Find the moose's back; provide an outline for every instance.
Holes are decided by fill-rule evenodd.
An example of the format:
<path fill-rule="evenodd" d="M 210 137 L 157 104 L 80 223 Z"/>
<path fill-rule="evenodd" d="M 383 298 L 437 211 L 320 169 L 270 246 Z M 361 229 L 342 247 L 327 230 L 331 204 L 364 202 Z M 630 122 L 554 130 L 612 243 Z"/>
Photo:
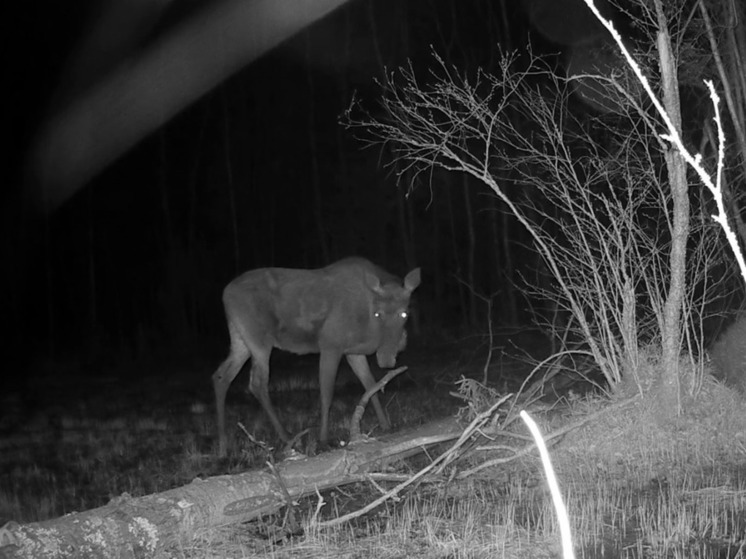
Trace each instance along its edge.
<path fill-rule="evenodd" d="M 245 327 L 249 326 L 251 336 L 280 349 L 300 354 L 320 352 L 323 347 L 336 347 L 343 353 L 369 354 L 375 352 L 380 338 L 371 326 L 370 310 L 377 293 L 371 289 L 371 282 L 377 282 L 383 287 L 397 285 L 401 291 L 401 280 L 365 259 L 352 256 L 320 269 L 264 268 L 249 271 L 234 279 L 224 290 L 223 299 L 228 322 L 239 322 Z"/>

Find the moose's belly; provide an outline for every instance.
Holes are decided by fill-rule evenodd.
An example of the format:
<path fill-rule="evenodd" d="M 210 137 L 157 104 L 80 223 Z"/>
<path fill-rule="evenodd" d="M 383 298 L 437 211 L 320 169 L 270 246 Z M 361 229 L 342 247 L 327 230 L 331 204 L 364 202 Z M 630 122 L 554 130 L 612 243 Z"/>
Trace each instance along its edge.
<path fill-rule="evenodd" d="M 376 340 L 363 338 L 359 336 L 354 336 L 349 333 L 345 336 L 328 336 L 319 335 L 319 331 L 293 327 L 295 328 L 279 328 L 275 335 L 274 347 L 286 351 L 297 354 L 319 353 L 324 349 L 333 349 L 342 354 L 368 355 L 377 352 L 379 345 Z"/>
<path fill-rule="evenodd" d="M 281 327 L 276 333 L 274 346 L 279 349 L 298 354 L 319 353 L 320 351 L 318 331 L 314 329 L 310 330 L 299 328 L 285 328 Z"/>

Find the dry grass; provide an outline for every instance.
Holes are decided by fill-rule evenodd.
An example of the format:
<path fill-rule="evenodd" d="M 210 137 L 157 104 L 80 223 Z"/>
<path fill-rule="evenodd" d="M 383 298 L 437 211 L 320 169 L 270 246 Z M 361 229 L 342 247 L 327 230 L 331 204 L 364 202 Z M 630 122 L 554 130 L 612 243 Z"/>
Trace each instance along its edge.
<path fill-rule="evenodd" d="M 695 396 L 687 397 L 681 416 L 661 424 L 653 399 L 644 399 L 618 413 L 601 415 L 599 420 L 571 433 L 551 451 L 567 503 L 578 557 L 599 558 L 638 557 L 683 558 L 744 557 L 746 522 L 746 480 L 744 434 L 746 430 L 746 406 L 732 390 L 707 377 Z M 246 545 L 234 547 L 221 557 L 372 557 L 383 558 L 416 557 L 481 558 L 559 557 L 559 530 L 537 458 L 530 458 L 508 468 L 495 469 L 463 482 L 420 486 L 417 491 L 356 524 L 321 531 L 310 525 L 302 538 L 254 549 Z M 603 408 L 608 402 L 597 397 L 579 399 L 541 419 L 546 432 Z M 212 557 L 209 546 L 187 557 Z M 308 519 L 314 506 L 308 502 Z"/>
<path fill-rule="evenodd" d="M 264 465 L 266 458 L 261 450 L 250 444 L 234 426 L 228 459 L 217 459 L 212 386 L 210 380 L 213 363 L 177 370 L 138 370 L 134 367 L 104 375 L 99 372 L 86 376 L 58 375 L 53 371 L 42 377 L 30 379 L 24 390 L 0 392 L 0 524 L 10 519 L 20 522 L 33 522 L 101 506 L 124 492 L 137 497 L 190 483 L 194 478 L 243 471 Z M 318 421 L 318 384 L 315 379 L 317 360 L 301 360 L 301 367 L 290 368 L 287 375 L 279 366 L 271 384 L 279 413 L 291 433 L 310 428 L 312 436 L 302 442 L 313 452 Z M 430 378 L 423 388 L 405 374 L 399 385 L 390 386 L 382 398 L 395 425 L 410 425 L 433 418 L 437 409 L 442 415 L 455 410 L 458 403 L 448 396 L 449 383 L 438 389 Z M 257 403 L 241 393 L 247 382 L 245 370 L 229 392 L 228 425 L 241 422 L 259 439 L 280 447 L 280 443 Z M 340 371 L 332 415 L 331 437 L 346 438 L 353 407 L 364 390 L 351 372 Z M 364 431 L 375 433 L 377 424 L 372 413 L 366 413 L 361 426 Z"/>
<path fill-rule="evenodd" d="M 567 504 L 578 558 L 646 557 L 742 557 L 746 528 L 746 441 L 746 407 L 737 393 L 708 377 L 683 399 L 681 416 L 662 422 L 650 395 L 617 412 L 608 413 L 568 435 L 550 451 Z M 123 492 L 139 495 L 175 487 L 201 475 L 245 470 L 264 458 L 244 444 L 236 447 L 227 462 L 213 458 L 213 420 L 208 398 L 189 392 L 164 404 L 140 402 L 133 410 L 118 404 L 113 390 L 105 405 L 78 404 L 60 410 L 55 421 L 40 416 L 18 432 L 26 438 L 3 441 L 0 516 L 28 522 L 102 504 Z M 298 510 L 305 523 L 305 534 L 283 539 L 281 516 L 201 534 L 189 549 L 174 550 L 174 557 L 193 558 L 244 557 L 507 558 L 559 557 L 559 531 L 538 458 L 532 455 L 517 463 L 485 470 L 461 482 L 426 483 L 355 522 L 337 528 L 320 529 L 311 522 L 317 499 L 303 499 Z M 433 393 L 449 390 L 446 385 L 434 391 L 432 370 L 427 384 L 414 379 L 411 387 L 388 391 L 384 399 L 397 424 L 421 420 L 443 403 Z M 606 407 L 604 399 L 575 397 L 537 418 L 545 434 Z M 378 490 L 364 483 L 325 493 L 324 518 L 338 517 L 374 499 Z M 231 411 L 246 421 L 246 406 L 233 406 Z M 418 464 L 401 464 L 400 473 L 414 473 Z M 308 404 L 307 422 L 315 422 L 315 407 Z M 134 396 L 153 393 L 146 384 Z M 338 418 L 349 416 L 346 406 L 336 412 Z M 341 421 L 335 428 L 341 433 L 345 427 Z M 254 425 L 261 433 L 261 417 Z M 652 359 L 645 366 L 658 366 Z M 481 376 L 480 363 L 474 373 Z"/>

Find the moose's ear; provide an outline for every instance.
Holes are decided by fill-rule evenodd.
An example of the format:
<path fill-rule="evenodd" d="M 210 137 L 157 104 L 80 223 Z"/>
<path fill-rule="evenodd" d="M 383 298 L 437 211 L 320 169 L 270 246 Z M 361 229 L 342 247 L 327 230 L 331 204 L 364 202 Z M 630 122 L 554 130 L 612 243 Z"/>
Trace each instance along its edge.
<path fill-rule="evenodd" d="M 365 284 L 372 290 L 377 293 L 382 293 L 382 290 L 380 278 L 376 275 L 368 271 L 365 271 Z"/>
<path fill-rule="evenodd" d="M 404 280 L 404 287 L 410 292 L 417 288 L 420 284 L 421 279 L 420 268 L 418 267 L 408 273 Z"/>

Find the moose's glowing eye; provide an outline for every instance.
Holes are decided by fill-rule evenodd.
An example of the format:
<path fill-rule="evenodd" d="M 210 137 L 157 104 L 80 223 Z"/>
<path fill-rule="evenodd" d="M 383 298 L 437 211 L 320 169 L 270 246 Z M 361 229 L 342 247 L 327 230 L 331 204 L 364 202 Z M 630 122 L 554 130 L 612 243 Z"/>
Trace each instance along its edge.
<path fill-rule="evenodd" d="M 375 318 L 380 318 L 382 317 L 382 313 L 380 311 L 377 311 L 373 313 Z"/>
<path fill-rule="evenodd" d="M 406 311 L 402 311 L 400 314 L 400 315 L 402 319 L 406 319 L 408 316 L 408 312 Z"/>

